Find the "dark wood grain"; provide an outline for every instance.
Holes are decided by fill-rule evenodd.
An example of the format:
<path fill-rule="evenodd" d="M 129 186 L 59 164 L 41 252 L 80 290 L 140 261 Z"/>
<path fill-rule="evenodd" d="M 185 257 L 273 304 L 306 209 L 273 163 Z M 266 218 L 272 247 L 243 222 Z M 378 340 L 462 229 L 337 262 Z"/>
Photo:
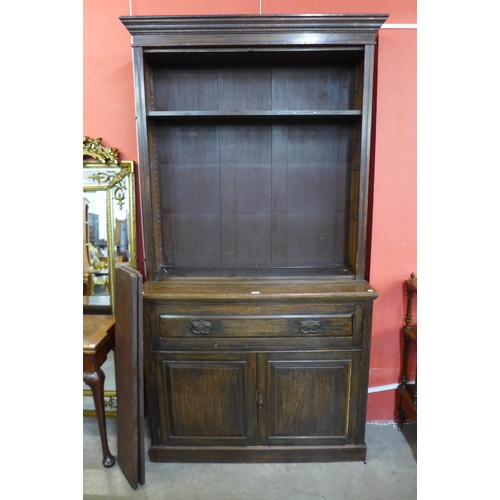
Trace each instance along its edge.
<path fill-rule="evenodd" d="M 378 294 L 365 279 L 369 174 L 376 33 L 387 15 L 246 15 L 238 16 L 136 16 L 120 18 L 133 39 L 138 140 L 148 281 L 143 286 L 145 371 L 152 439 L 149 455 L 152 461 L 188 461 L 229 462 L 365 460 L 366 450 L 364 439 L 373 302 Z"/>
<path fill-rule="evenodd" d="M 405 325 L 401 330 L 401 338 L 403 346 L 402 361 L 400 384 L 398 385 L 399 401 L 397 406 L 398 414 L 397 420 L 399 430 L 401 430 L 406 420 L 408 414 L 416 418 L 417 414 L 417 385 L 416 366 L 415 369 L 415 382 L 410 382 L 408 378 L 410 359 L 414 359 L 416 364 L 417 336 L 417 326 L 412 315 L 414 307 L 413 301 L 416 299 L 417 291 L 417 280 L 413 272 L 410 278 L 404 282 L 404 289 L 406 296 L 406 310 L 404 319 Z M 409 350 L 412 346 L 415 352 Z"/>
<path fill-rule="evenodd" d="M 115 367 L 117 402 L 117 460 L 120 468 L 132 488 L 137 489 L 139 484 L 145 484 L 144 402 L 143 329 L 142 277 L 139 272 L 125 265 L 121 265 L 116 267 L 116 305 L 115 309 L 116 327 Z"/>
<path fill-rule="evenodd" d="M 163 264 L 170 267 L 193 267 L 200 266 L 214 268 L 255 265 L 272 267 L 323 266 L 348 266 L 347 238 L 350 216 L 350 197 L 349 167 L 352 156 L 352 134 L 349 126 L 325 125 L 203 125 L 157 126 L 157 137 L 161 144 L 157 149 L 158 160 L 159 202 L 161 207 Z"/>
<path fill-rule="evenodd" d="M 350 305 L 351 312 L 341 314 L 319 316 L 315 315 L 287 316 L 283 315 L 269 316 L 259 316 L 254 314 L 247 316 L 232 315 L 228 316 L 196 315 L 181 315 L 183 316 L 160 315 L 160 327 L 159 332 L 162 337 L 173 338 L 193 338 L 193 335 L 204 335 L 194 332 L 191 323 L 201 318 L 211 323 L 211 332 L 204 334 L 212 338 L 237 337 L 270 337 L 277 336 L 281 337 L 285 334 L 291 337 L 308 337 L 333 336 L 348 337 L 352 336 L 354 306 Z M 308 331 L 301 324 L 308 321 L 313 321 L 320 324 L 315 331 Z"/>
<path fill-rule="evenodd" d="M 155 363 L 160 402 L 159 419 L 161 426 L 159 442 L 166 445 L 197 445 L 201 446 L 230 444 L 237 446 L 243 446 L 255 443 L 256 428 L 254 415 L 255 397 L 255 354 L 209 352 L 211 353 L 155 353 Z"/>
<path fill-rule="evenodd" d="M 114 348 L 115 342 L 115 319 L 113 315 L 90 314 L 85 314 L 83 317 L 83 372 L 93 372 L 97 371 L 107 358 L 107 354 Z"/>
<path fill-rule="evenodd" d="M 353 383 L 359 368 L 360 351 L 318 351 L 316 352 L 272 353 L 259 355 L 259 390 L 265 394 L 265 403 L 259 414 L 259 443 L 270 445 L 335 445 L 353 443 L 356 429 L 349 420 L 348 416 L 357 406 L 357 384 Z"/>
<path fill-rule="evenodd" d="M 110 296 L 101 296 L 97 295 L 89 296 L 83 295 L 83 314 L 91 314 L 96 315 L 100 314 L 105 315 L 111 315 L 112 313 L 110 300 Z"/>
<path fill-rule="evenodd" d="M 103 456 L 102 464 L 107 468 L 113 467 L 117 458 L 111 454 L 108 443 L 104 404 L 104 386 L 105 374 L 101 367 L 106 360 L 108 354 L 115 346 L 115 317 L 111 315 L 93 314 L 83 314 L 83 381 L 90 386 L 92 393 L 95 406 L 101 441 Z"/>

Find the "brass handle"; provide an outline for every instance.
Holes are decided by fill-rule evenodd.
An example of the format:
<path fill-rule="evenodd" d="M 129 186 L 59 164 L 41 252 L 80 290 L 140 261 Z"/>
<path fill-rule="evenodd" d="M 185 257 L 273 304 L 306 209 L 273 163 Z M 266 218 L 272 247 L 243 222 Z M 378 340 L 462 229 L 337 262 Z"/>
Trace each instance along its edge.
<path fill-rule="evenodd" d="M 257 405 L 259 410 L 263 408 L 264 404 L 264 396 L 262 395 L 258 395 L 257 401 Z"/>
<path fill-rule="evenodd" d="M 195 321 L 191 321 L 191 329 L 192 333 L 200 335 L 206 335 L 212 332 L 213 330 L 212 324 L 208 321 L 204 320 L 199 320 Z"/>
<path fill-rule="evenodd" d="M 317 333 L 320 331 L 321 327 L 321 323 L 322 322 L 309 319 L 308 320 L 300 321 L 300 332 L 304 334 L 312 334 Z"/>

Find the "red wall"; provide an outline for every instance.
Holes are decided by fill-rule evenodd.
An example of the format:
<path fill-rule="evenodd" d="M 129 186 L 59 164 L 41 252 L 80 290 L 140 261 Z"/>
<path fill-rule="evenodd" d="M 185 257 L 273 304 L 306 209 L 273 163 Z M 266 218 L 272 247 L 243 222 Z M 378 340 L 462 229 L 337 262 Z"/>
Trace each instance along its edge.
<path fill-rule="evenodd" d="M 93 138 L 103 137 L 103 144 L 118 148 L 122 159 L 137 161 L 137 150 L 130 36 L 117 17 L 124 15 L 227 14 L 348 13 L 388 13 L 389 18 L 379 35 L 376 107 L 376 132 L 374 154 L 373 199 L 370 282 L 380 294 L 374 305 L 373 332 L 370 369 L 370 387 L 375 389 L 397 383 L 400 369 L 400 344 L 399 331 L 403 321 L 405 302 L 402 285 L 412 272 L 417 273 L 416 208 L 416 30 L 412 26 L 390 29 L 390 25 L 416 24 L 416 0 L 241 0 L 234 2 L 222 0 L 109 0 L 83 0 L 83 56 L 83 135 Z M 368 399 L 368 421 L 388 421 L 394 418 L 395 390 L 371 392 Z M 138 257 L 142 260 L 143 252 L 139 245 Z"/>

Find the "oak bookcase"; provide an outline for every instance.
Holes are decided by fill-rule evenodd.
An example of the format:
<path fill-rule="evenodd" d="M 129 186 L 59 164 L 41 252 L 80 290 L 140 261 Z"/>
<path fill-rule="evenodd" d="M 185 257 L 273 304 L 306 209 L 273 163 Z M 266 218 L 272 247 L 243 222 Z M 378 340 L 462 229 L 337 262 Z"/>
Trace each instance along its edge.
<path fill-rule="evenodd" d="M 143 288 L 145 367 L 148 408 L 153 440 L 148 454 L 153 461 L 242 462 L 364 460 L 366 453 L 364 438 L 373 300 L 379 295 L 366 280 L 368 195 L 372 128 L 372 102 L 376 36 L 387 15 L 309 15 L 245 16 L 140 16 L 119 18 L 132 36 L 140 175 L 147 278 Z"/>

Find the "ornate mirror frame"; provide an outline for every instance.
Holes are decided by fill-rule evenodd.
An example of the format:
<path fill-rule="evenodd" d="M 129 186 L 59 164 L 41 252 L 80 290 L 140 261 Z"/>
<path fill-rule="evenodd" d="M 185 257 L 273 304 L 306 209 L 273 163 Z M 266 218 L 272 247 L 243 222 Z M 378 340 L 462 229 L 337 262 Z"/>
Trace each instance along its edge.
<path fill-rule="evenodd" d="M 115 301 L 115 279 L 116 257 L 112 258 L 116 252 L 116 239 L 115 230 L 114 207 L 122 208 L 128 203 L 127 227 L 129 238 L 129 262 L 131 267 L 137 268 L 136 233 L 136 205 L 135 196 L 134 161 L 120 161 L 118 149 L 101 145 L 102 138 L 92 139 L 83 136 L 83 173 L 84 179 L 83 192 L 96 191 L 102 191 L 106 193 L 106 214 L 108 257 L 108 266 L 110 301 L 112 311 L 114 315 Z M 89 175 L 90 168 L 95 172 Z"/>

